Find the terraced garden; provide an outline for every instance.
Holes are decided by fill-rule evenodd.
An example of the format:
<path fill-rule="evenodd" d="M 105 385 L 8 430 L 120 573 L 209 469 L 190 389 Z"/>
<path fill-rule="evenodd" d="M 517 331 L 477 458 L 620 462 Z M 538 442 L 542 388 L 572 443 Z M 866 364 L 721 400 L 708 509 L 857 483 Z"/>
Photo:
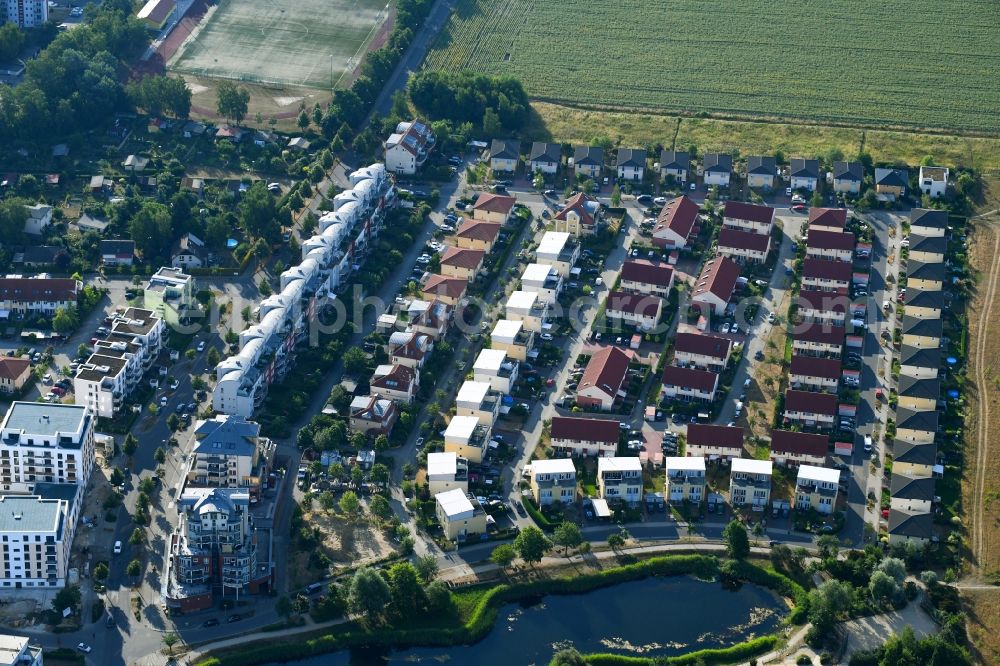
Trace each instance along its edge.
<path fill-rule="evenodd" d="M 757 0 L 559 0 L 459 0 L 451 20 L 428 57 L 428 67 L 471 71 L 517 76 L 534 99 L 582 106 L 642 109 L 663 113 L 690 112 L 749 118 L 770 118 L 852 126 L 924 128 L 990 134 L 1000 134 L 1000 90 L 995 73 L 1000 71 L 1000 15 L 992 2 L 942 3 L 929 0 L 843 0 L 837 3 Z"/>

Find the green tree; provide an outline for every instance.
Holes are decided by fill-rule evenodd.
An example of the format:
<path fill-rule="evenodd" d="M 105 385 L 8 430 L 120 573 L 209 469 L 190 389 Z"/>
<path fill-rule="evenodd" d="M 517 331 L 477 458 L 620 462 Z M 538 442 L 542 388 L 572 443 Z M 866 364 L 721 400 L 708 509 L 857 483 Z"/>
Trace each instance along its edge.
<path fill-rule="evenodd" d="M 482 126 L 484 134 L 489 138 L 495 138 L 500 135 L 503 129 L 499 116 L 495 110 L 491 108 L 487 108 L 484 112 L 482 120 Z"/>
<path fill-rule="evenodd" d="M 167 419 L 167 425 L 171 432 L 175 431 L 179 428 L 180 424 L 180 420 L 176 413 L 171 413 Z"/>
<path fill-rule="evenodd" d="M 273 291 L 270 284 L 266 278 L 267 277 L 262 277 L 259 282 L 258 289 L 261 295 L 266 298 L 272 295 Z"/>
<path fill-rule="evenodd" d="M 146 201 L 128 224 L 129 236 L 135 243 L 137 248 L 145 260 L 153 261 L 168 254 L 173 238 L 173 232 L 170 211 L 165 205 L 151 201 Z"/>
<path fill-rule="evenodd" d="M 79 586 L 74 585 L 63 588 L 56 594 L 51 603 L 56 613 L 61 615 L 66 608 L 71 608 L 75 613 L 79 606 L 81 599 L 81 592 Z"/>
<path fill-rule="evenodd" d="M 727 555 L 732 558 L 738 560 L 743 560 L 749 555 L 750 551 L 749 539 L 746 529 L 739 521 L 734 520 L 729 522 L 723 532 L 723 538 L 726 544 Z"/>
<path fill-rule="evenodd" d="M 876 570 L 883 571 L 893 578 L 897 584 L 902 584 L 906 577 L 906 567 L 903 560 L 895 557 L 886 557 L 879 562 Z"/>
<path fill-rule="evenodd" d="M 297 120 L 297 124 L 299 128 L 303 131 L 308 127 L 310 123 L 310 119 L 308 115 L 305 110 L 302 110 L 299 115 Z"/>
<path fill-rule="evenodd" d="M 514 547 L 520 556 L 524 561 L 532 564 L 540 562 L 546 551 L 551 548 L 551 543 L 544 535 L 541 530 L 534 526 L 528 526 L 518 534 L 513 543 Z"/>
<path fill-rule="evenodd" d="M 587 666 L 587 662 L 576 648 L 565 648 L 555 654 L 549 664 L 549 666 Z"/>
<path fill-rule="evenodd" d="M 426 583 L 428 583 L 433 580 L 437 573 L 438 569 L 437 559 L 432 555 L 424 555 L 416 559 L 415 567 L 421 579 Z"/>
<path fill-rule="evenodd" d="M 899 586 L 892 576 L 882 570 L 876 570 L 871 576 L 869 580 L 869 592 L 873 600 L 877 606 L 882 606 L 897 595 Z"/>
<path fill-rule="evenodd" d="M 619 185 L 615 184 L 612 189 L 611 198 L 611 203 L 613 207 L 620 207 L 621 203 L 621 191 Z"/>
<path fill-rule="evenodd" d="M 555 530 L 553 534 L 553 543 L 564 548 L 564 555 L 568 555 L 570 549 L 578 547 L 583 541 L 583 536 L 579 526 L 574 523 L 567 521 L 563 521 Z"/>
<path fill-rule="evenodd" d="M 396 617 L 403 620 L 413 619 L 419 611 L 426 605 L 426 597 L 417 571 L 413 565 L 408 562 L 398 562 L 389 569 L 389 585 L 392 599 L 391 604 L 391 610 Z"/>
<path fill-rule="evenodd" d="M 378 624 L 381 620 L 384 612 L 392 600 L 392 596 L 389 585 L 379 573 L 367 567 L 362 567 L 356 571 L 350 582 L 348 591 L 347 604 L 349 611 L 355 614 L 360 615 L 370 624 Z"/>
<path fill-rule="evenodd" d="M 613 533 L 608 536 L 607 541 L 609 546 L 613 552 L 617 552 L 625 546 L 625 539 L 623 535 L 619 533 Z"/>
<path fill-rule="evenodd" d="M 388 520 L 392 515 L 392 509 L 387 499 L 382 495 L 374 495 L 369 504 L 369 508 L 373 516 L 382 521 Z"/>
<path fill-rule="evenodd" d="M 220 353 L 215 346 L 209 348 L 206 356 L 206 360 L 210 368 L 215 368 L 221 360 Z"/>
<path fill-rule="evenodd" d="M 811 199 L 811 203 L 812 207 L 821 207 L 823 204 L 823 198 L 821 194 L 817 191 L 813 193 Z"/>
<path fill-rule="evenodd" d="M 427 606 L 429 612 L 439 617 L 452 617 L 455 612 L 454 602 L 451 593 L 446 584 L 441 581 L 433 581 L 426 587 L 425 592 L 427 599 Z"/>
<path fill-rule="evenodd" d="M 142 572 L 142 565 L 138 559 L 133 559 L 127 564 L 126 573 L 136 584 Z"/>
<path fill-rule="evenodd" d="M 383 486 L 387 484 L 389 480 L 389 470 L 387 466 L 381 463 L 375 463 L 372 467 L 369 475 L 371 482 Z"/>
<path fill-rule="evenodd" d="M 341 511 L 351 517 L 356 516 L 360 510 L 360 503 L 356 494 L 352 491 L 346 491 L 342 496 L 339 502 L 339 506 Z"/>
<path fill-rule="evenodd" d="M 277 212 L 275 199 L 267 190 L 263 181 L 259 181 L 250 186 L 244 195 L 238 207 L 238 217 L 240 225 L 248 235 L 256 239 L 262 238 L 269 242 L 276 242 L 280 237 L 280 226 L 277 222 L 276 217 Z"/>
<path fill-rule="evenodd" d="M 130 431 L 126 436 L 123 445 L 123 452 L 128 456 L 132 456 L 135 452 L 138 446 L 138 439 Z"/>
<path fill-rule="evenodd" d="M 223 340 L 227 343 L 225 344 L 233 345 L 238 343 L 239 339 L 239 335 L 231 328 L 228 328 Z"/>
<path fill-rule="evenodd" d="M 349 375 L 356 377 L 369 370 L 369 357 L 358 347 L 350 347 L 342 358 L 345 372 Z"/>
<path fill-rule="evenodd" d="M 162 447 L 157 447 L 154 453 L 154 458 L 159 465 L 165 463 L 166 456 L 165 451 Z"/>
<path fill-rule="evenodd" d="M 134 546 L 141 545 L 144 541 L 145 538 L 144 533 L 140 528 L 135 528 L 129 538 L 129 543 Z"/>
<path fill-rule="evenodd" d="M 390 445 L 390 440 L 385 434 L 381 434 L 375 438 L 374 446 L 376 451 L 384 451 L 388 449 Z"/>
<path fill-rule="evenodd" d="M 287 620 L 293 611 L 293 605 L 290 599 L 286 596 L 282 595 L 276 600 L 275 609 L 279 616 Z"/>
<path fill-rule="evenodd" d="M 490 560 L 504 571 L 512 563 L 517 556 L 517 552 L 513 545 L 504 543 L 494 548 L 490 556 Z"/>
<path fill-rule="evenodd" d="M 217 111 L 219 115 L 230 120 L 239 125 L 247 114 L 250 97 L 249 91 L 230 81 L 221 80 L 217 88 Z"/>
<path fill-rule="evenodd" d="M 12 61 L 19 54 L 25 43 L 25 33 L 18 27 L 16 23 L 11 22 L 0 25 L 0 62 Z"/>
<path fill-rule="evenodd" d="M 331 491 L 325 491 L 319 494 L 319 499 L 320 505 L 326 512 L 332 512 L 337 503 L 335 497 Z"/>
<path fill-rule="evenodd" d="M 817 546 L 821 559 L 826 559 L 832 557 L 836 557 L 838 553 L 840 543 L 836 536 L 832 535 L 822 535 L 817 541 Z"/>
<path fill-rule="evenodd" d="M 99 562 L 93 569 L 93 577 L 97 580 L 102 582 L 108 578 L 109 572 L 109 568 L 107 564 L 103 562 Z"/>
<path fill-rule="evenodd" d="M 168 650 L 168 655 L 172 655 L 172 648 L 180 641 L 180 637 L 176 633 L 172 632 L 167 632 L 162 635 L 161 640 Z"/>
<path fill-rule="evenodd" d="M 52 321 L 53 330 L 62 334 L 66 334 L 72 331 L 77 327 L 79 322 L 75 308 L 58 307 L 55 312 Z"/>

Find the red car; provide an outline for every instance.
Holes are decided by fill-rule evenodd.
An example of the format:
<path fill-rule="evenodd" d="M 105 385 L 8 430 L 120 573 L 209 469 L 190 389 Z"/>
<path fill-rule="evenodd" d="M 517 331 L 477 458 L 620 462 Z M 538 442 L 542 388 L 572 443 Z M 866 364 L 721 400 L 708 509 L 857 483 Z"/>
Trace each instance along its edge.
<path fill-rule="evenodd" d="M 66 390 L 62 388 L 57 386 L 55 386 L 51 388 L 51 392 L 56 394 L 57 396 L 62 397 L 66 394 Z"/>
<path fill-rule="evenodd" d="M 880 401 L 884 399 L 884 395 L 882 389 L 876 389 L 875 392 L 875 398 Z"/>
<path fill-rule="evenodd" d="M 802 213 L 807 211 L 807 206 L 803 204 L 797 204 L 791 207 L 791 209 L 795 212 L 797 212 Z"/>

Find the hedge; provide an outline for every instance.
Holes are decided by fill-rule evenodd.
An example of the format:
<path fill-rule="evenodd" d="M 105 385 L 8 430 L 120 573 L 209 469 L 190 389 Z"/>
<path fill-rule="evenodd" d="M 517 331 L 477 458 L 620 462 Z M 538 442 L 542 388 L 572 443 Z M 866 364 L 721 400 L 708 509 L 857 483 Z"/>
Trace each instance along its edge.
<path fill-rule="evenodd" d="M 726 664 L 746 661 L 774 648 L 780 642 L 777 636 L 769 635 L 757 638 L 725 648 L 704 649 L 676 656 L 650 658 L 611 654 L 595 654 L 583 655 L 588 666 L 692 666 L 696 664 Z"/>
<path fill-rule="evenodd" d="M 471 644 L 485 637 L 493 627 L 499 610 L 504 604 L 544 595 L 581 594 L 600 588 L 654 576 L 693 575 L 702 579 L 716 578 L 719 572 L 719 561 L 713 556 L 695 554 L 656 557 L 604 571 L 567 578 L 498 585 L 483 594 L 466 623 L 457 627 L 409 629 L 382 628 L 372 631 L 361 630 L 353 623 L 345 624 L 324 635 L 290 642 L 252 643 L 200 661 L 198 666 L 250 666 L 257 664 L 297 660 L 353 647 L 442 646 Z M 777 639 L 771 635 L 724 649 L 698 651 L 695 656 L 683 655 L 672 657 L 667 663 L 685 666 L 701 659 L 708 663 L 737 660 L 744 654 L 751 656 L 773 646 Z M 739 563 L 739 577 L 753 583 L 769 587 L 786 596 L 805 599 L 805 589 L 780 574 L 745 563 Z M 642 660 L 635 662 L 616 661 L 592 662 L 611 664 L 653 664 Z M 615 655 L 596 655 L 598 659 L 619 657 Z"/>

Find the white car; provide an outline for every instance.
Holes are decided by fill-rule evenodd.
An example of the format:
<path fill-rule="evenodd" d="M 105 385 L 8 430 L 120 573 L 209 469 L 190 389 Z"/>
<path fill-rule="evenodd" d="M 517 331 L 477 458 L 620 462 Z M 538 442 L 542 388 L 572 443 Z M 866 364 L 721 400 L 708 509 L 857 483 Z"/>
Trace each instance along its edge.
<path fill-rule="evenodd" d="M 175 378 L 171 380 L 170 385 L 170 389 L 172 390 L 176 390 L 179 386 L 179 380 Z"/>
<path fill-rule="evenodd" d="M 196 348 L 199 353 L 204 351 L 206 346 L 206 342 L 202 341 L 198 343 L 197 348 Z"/>
<path fill-rule="evenodd" d="M 162 396 L 159 402 L 161 408 L 162 407 L 166 407 L 166 406 L 168 402 L 168 398 L 166 396 Z"/>
<path fill-rule="evenodd" d="M 601 277 L 597 277 L 595 280 L 595 284 L 599 286 L 602 285 L 603 285 L 603 278 Z"/>
<path fill-rule="evenodd" d="M 864 451 L 868 452 L 872 451 L 873 447 L 872 439 L 870 435 L 866 435 L 864 438 Z"/>
<path fill-rule="evenodd" d="M 546 341 L 551 341 L 554 339 L 552 335 L 548 333 L 544 333 L 540 335 L 541 340 Z"/>
<path fill-rule="evenodd" d="M 653 203 L 657 205 L 665 205 L 667 200 L 665 197 L 659 196 L 661 197 L 658 197 L 654 198 Z"/>
<path fill-rule="evenodd" d="M 151 378 L 149 381 L 150 386 L 155 390 L 159 387 L 159 380 L 156 378 Z"/>
<path fill-rule="evenodd" d="M 113 550 L 114 554 L 121 554 L 122 550 L 122 543 L 120 540 L 116 540 L 114 544 Z"/>
<path fill-rule="evenodd" d="M 730 331 L 732 334 L 739 334 L 739 329 L 737 324 L 733 323 L 731 328 Z"/>
<path fill-rule="evenodd" d="M 727 334 L 730 332 L 730 324 L 727 322 L 722 325 L 721 329 L 720 329 L 722 333 Z"/>
<path fill-rule="evenodd" d="M 695 191 L 697 187 L 696 183 L 694 182 L 693 181 L 690 185 L 690 189 L 691 191 Z"/>
<path fill-rule="evenodd" d="M 88 653 L 92 652 L 92 647 L 85 643 L 81 642 L 76 646 L 77 650 L 84 653 Z"/>
<path fill-rule="evenodd" d="M 769 313 L 767 319 L 768 323 L 773 324 L 777 321 L 776 317 L 773 313 Z"/>

